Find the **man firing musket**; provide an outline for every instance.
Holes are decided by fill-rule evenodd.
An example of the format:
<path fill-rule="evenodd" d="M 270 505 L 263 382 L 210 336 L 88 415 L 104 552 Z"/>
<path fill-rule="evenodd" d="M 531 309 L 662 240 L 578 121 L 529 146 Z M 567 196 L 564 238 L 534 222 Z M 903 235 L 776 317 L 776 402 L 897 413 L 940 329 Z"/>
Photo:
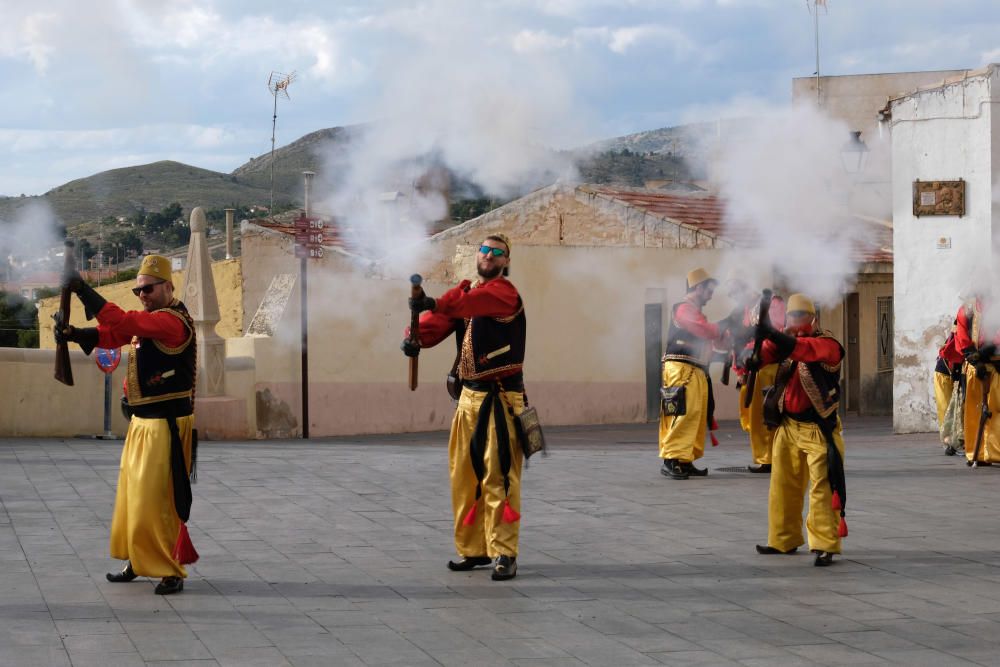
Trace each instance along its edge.
<path fill-rule="evenodd" d="M 992 301 L 983 295 L 978 295 L 960 308 L 956 318 L 955 345 L 963 354 L 965 361 L 966 393 L 965 400 L 965 442 L 967 463 L 971 466 L 991 465 L 1000 460 L 1000 420 L 993 419 L 1000 409 L 1000 355 L 996 354 L 1000 342 L 1000 327 L 988 326 Z"/>
<path fill-rule="evenodd" d="M 785 302 L 780 296 L 774 296 L 770 290 L 763 290 L 762 295 L 753 292 L 744 278 L 738 277 L 728 281 L 729 296 L 740 305 L 730 318 L 740 318 L 741 329 L 750 335 L 734 336 L 734 354 L 733 367 L 737 375 L 737 387 L 739 391 L 739 403 L 740 425 L 749 436 L 753 464 L 748 467 L 749 472 L 766 474 L 772 471 L 772 451 L 775 429 L 767 426 L 763 418 L 764 392 L 774 384 L 778 365 L 773 363 L 761 366 L 756 370 L 747 369 L 746 360 L 753 357 L 759 360 L 763 336 L 759 325 L 763 308 L 773 326 L 780 331 L 785 327 Z"/>
<path fill-rule="evenodd" d="M 63 289 L 77 294 L 89 317 L 97 317 L 98 327 L 78 328 L 61 321 L 54 331 L 57 344 L 75 342 L 88 354 L 94 347 L 115 348 L 131 343 L 126 381 L 129 424 L 122 454 L 110 539 L 111 556 L 128 562 L 122 571 L 107 574 L 108 581 L 118 583 L 130 582 L 140 576 L 161 578 L 154 591 L 158 596 L 182 592 L 187 572 L 183 566 L 199 559 L 186 529 L 192 498 L 189 476 L 193 471 L 197 440 L 193 428 L 194 391 L 196 378 L 196 345 L 194 323 L 184 304 L 174 297 L 170 259 L 151 254 L 142 261 L 133 290 L 144 310 L 126 311 L 104 299 L 73 270 L 64 276 Z"/>
<path fill-rule="evenodd" d="M 428 311 L 419 318 L 419 332 L 408 331 L 400 348 L 413 360 L 421 348 L 435 346 L 454 332 L 461 340 L 458 370 L 462 386 L 449 438 L 449 464 L 454 525 L 454 541 L 459 560 L 447 562 L 451 571 L 465 571 L 493 563 L 492 580 L 507 580 L 516 576 L 520 517 L 520 479 L 523 457 L 513 418 L 524 410 L 523 364 L 526 340 L 526 320 L 522 300 L 516 288 L 507 278 L 511 245 L 505 234 L 489 234 L 477 250 L 478 282 L 465 280 L 436 299 L 424 295 L 422 289 L 410 299 L 411 312 Z"/>

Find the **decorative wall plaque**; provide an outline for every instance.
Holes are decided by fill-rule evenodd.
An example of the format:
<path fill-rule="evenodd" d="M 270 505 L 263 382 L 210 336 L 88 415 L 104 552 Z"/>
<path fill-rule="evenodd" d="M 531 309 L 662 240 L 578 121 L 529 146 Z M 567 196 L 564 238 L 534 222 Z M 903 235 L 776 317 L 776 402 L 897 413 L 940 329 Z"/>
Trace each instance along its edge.
<path fill-rule="evenodd" d="M 954 181 L 913 181 L 913 213 L 915 217 L 936 215 L 963 216 L 965 212 L 965 181 L 961 179 Z"/>

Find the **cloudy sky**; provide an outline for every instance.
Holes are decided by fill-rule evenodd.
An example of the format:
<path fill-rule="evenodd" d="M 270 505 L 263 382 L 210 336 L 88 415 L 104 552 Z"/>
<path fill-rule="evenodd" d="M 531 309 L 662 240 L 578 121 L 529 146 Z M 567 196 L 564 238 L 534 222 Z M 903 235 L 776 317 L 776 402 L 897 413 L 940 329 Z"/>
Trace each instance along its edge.
<path fill-rule="evenodd" d="M 270 148 L 272 98 L 265 84 L 271 71 L 298 72 L 288 100 L 278 101 L 278 145 L 317 129 L 409 114 L 417 104 L 423 118 L 475 96 L 493 115 L 478 131 L 516 119 L 518 126 L 536 129 L 536 140 L 561 147 L 716 115 L 747 100 L 781 104 L 790 96 L 791 78 L 814 73 L 813 21 L 807 0 L 390 0 L 321 2 L 300 0 L 0 0 L 0 87 L 5 103 L 0 122 L 0 194 L 40 194 L 66 181 L 107 169 L 169 159 L 226 172 Z M 821 67 L 825 75 L 977 67 L 1000 60 L 1000 4 L 993 0 L 828 0 L 828 10 L 820 15 Z"/>

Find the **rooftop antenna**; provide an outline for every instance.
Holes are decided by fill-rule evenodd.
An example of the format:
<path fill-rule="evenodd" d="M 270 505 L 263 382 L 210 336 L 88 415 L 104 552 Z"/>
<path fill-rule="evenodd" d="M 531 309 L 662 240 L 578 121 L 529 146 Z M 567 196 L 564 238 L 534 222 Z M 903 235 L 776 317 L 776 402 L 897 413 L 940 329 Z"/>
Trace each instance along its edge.
<path fill-rule="evenodd" d="M 818 22 L 819 12 L 819 8 L 823 7 L 828 13 L 827 0 L 806 0 L 807 7 L 814 18 L 814 34 L 815 48 L 816 68 L 815 72 L 816 82 L 817 108 L 821 106 L 820 75 L 819 26 Z"/>
<path fill-rule="evenodd" d="M 275 141 L 277 110 L 277 103 L 279 95 L 283 95 L 286 99 L 290 99 L 287 90 L 289 86 L 296 78 L 296 72 L 292 72 L 288 74 L 276 71 L 272 71 L 269 76 L 267 86 L 273 97 L 274 101 L 272 123 L 271 151 L 270 174 L 270 208 L 269 213 L 273 219 L 274 213 L 274 163 Z"/>

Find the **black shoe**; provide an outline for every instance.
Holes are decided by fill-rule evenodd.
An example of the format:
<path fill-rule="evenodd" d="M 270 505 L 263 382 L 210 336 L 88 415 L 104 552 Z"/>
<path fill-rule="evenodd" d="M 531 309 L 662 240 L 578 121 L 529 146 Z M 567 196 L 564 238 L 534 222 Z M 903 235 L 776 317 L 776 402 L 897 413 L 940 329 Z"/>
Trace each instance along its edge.
<path fill-rule="evenodd" d="M 497 558 L 491 578 L 495 581 L 512 579 L 516 576 L 517 566 L 516 557 L 502 555 Z"/>
<path fill-rule="evenodd" d="M 821 567 L 829 566 L 833 564 L 833 558 L 834 554 L 830 552 L 826 552 L 818 550 L 813 550 L 813 552 L 816 556 L 814 562 L 814 566 Z"/>
<path fill-rule="evenodd" d="M 687 471 L 690 476 L 704 477 L 708 475 L 708 471 L 707 467 L 703 469 L 696 468 L 693 463 L 689 463 L 691 464 L 687 464 Z"/>
<path fill-rule="evenodd" d="M 106 577 L 109 582 L 118 583 L 125 583 L 130 582 L 136 579 L 138 575 L 133 570 L 130 561 L 121 572 L 115 573 L 107 573 Z"/>
<path fill-rule="evenodd" d="M 456 562 L 454 561 L 449 561 L 447 565 L 448 569 L 454 571 L 467 571 L 477 567 L 491 564 L 492 560 L 487 556 L 467 556 Z"/>
<path fill-rule="evenodd" d="M 957 451 L 954 447 L 953 447 L 949 445 L 945 447 L 944 452 L 946 456 L 952 456 L 956 455 Z"/>
<path fill-rule="evenodd" d="M 789 550 L 785 551 L 769 546 L 756 545 L 756 550 L 758 554 L 765 555 L 783 555 L 794 554 L 797 550 L 797 546 Z"/>
<path fill-rule="evenodd" d="M 162 578 L 160 583 L 155 588 L 154 593 L 158 595 L 168 595 L 181 592 L 184 587 L 183 579 L 180 577 L 173 576 Z"/>
<path fill-rule="evenodd" d="M 665 476 L 670 476 L 674 466 L 675 460 L 671 459 L 664 459 L 660 469 L 661 474 Z"/>
<path fill-rule="evenodd" d="M 677 461 L 673 461 L 668 470 L 661 468 L 661 473 L 675 480 L 685 480 L 689 478 L 691 465 L 690 464 Z"/>
<path fill-rule="evenodd" d="M 751 473 L 762 473 L 767 474 L 771 473 L 772 468 L 772 464 L 761 464 L 754 466 L 748 466 L 748 471 Z"/>

